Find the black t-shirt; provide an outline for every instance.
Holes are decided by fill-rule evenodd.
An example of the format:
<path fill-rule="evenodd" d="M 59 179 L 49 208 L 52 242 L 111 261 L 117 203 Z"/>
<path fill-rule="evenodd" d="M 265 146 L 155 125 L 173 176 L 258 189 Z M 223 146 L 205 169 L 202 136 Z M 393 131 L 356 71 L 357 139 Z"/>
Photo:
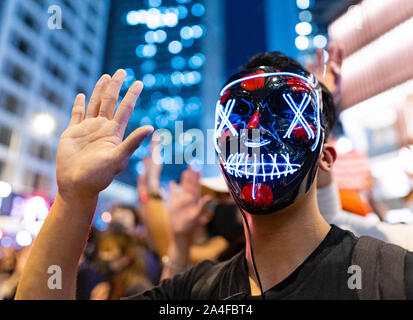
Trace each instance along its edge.
<path fill-rule="evenodd" d="M 326 237 L 307 259 L 292 273 L 284 280 L 265 292 L 265 300 L 288 299 L 343 299 L 347 300 L 358 299 L 356 291 L 349 288 L 348 281 L 351 274 L 347 273 L 351 263 L 353 246 L 357 243 L 357 238 L 351 232 L 345 231 L 333 225 Z M 231 259 L 219 264 L 213 261 L 205 261 L 185 273 L 163 281 L 159 286 L 136 296 L 129 297 L 128 299 L 180 300 L 188 300 L 209 299 L 218 300 L 261 299 L 260 295 L 251 297 L 249 279 L 244 250 Z M 413 299 L 413 253 L 408 252 L 406 256 L 405 263 L 405 280 L 407 299 Z M 276 263 L 276 256 L 273 261 Z"/>

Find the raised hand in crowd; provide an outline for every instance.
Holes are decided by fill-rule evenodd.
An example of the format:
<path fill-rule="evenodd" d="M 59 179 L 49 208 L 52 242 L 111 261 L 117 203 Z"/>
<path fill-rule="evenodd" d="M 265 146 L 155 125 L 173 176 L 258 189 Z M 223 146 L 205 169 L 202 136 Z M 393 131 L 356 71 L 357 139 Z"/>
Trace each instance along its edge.
<path fill-rule="evenodd" d="M 105 74 L 98 82 L 89 103 L 85 118 L 85 96 L 81 94 L 77 96 L 73 107 L 72 116 L 69 126 L 61 137 L 57 157 L 57 180 L 59 193 L 62 197 L 69 196 L 74 196 L 78 199 L 87 198 L 91 199 L 95 197 L 111 183 L 116 174 L 123 170 L 127 164 L 131 155 L 139 146 L 144 138 L 153 131 L 152 127 L 148 126 L 137 129 L 122 142 L 126 127 L 137 99 L 142 90 L 143 86 L 141 82 L 137 81 L 131 87 L 114 115 L 119 93 L 126 74 L 124 70 L 120 70 L 111 78 Z"/>
<path fill-rule="evenodd" d="M 162 160 L 160 152 L 160 140 L 158 134 L 153 134 L 150 144 L 150 152 L 148 156 L 143 159 L 144 167 L 143 172 L 139 173 L 138 176 L 137 191 L 140 199 L 142 196 L 147 197 L 148 193 L 153 194 L 159 194 L 160 190 L 160 178 L 162 170 Z"/>
<path fill-rule="evenodd" d="M 344 54 L 344 49 L 339 44 L 332 42 L 334 43 L 330 43 L 327 49 L 328 55 L 328 59 L 325 63 L 325 57 L 323 49 L 318 49 L 316 52 L 316 62 L 310 61 L 307 63 L 306 68 L 318 78 L 318 80 L 322 82 L 332 94 L 336 105 L 340 104 L 342 97 L 342 76 L 341 71 L 343 62 Z"/>
<path fill-rule="evenodd" d="M 182 173 L 180 184 L 173 182 L 170 183 L 170 199 L 168 209 L 170 226 L 172 235 L 171 242 L 169 246 L 168 255 L 163 257 L 164 269 L 162 279 L 183 271 L 190 265 L 189 253 L 190 248 L 193 243 L 194 232 L 199 231 L 199 227 L 203 228 L 210 219 L 210 214 L 205 207 L 206 203 L 210 200 L 209 196 L 201 197 L 200 173 L 195 171 L 190 167 Z"/>
<path fill-rule="evenodd" d="M 105 74 L 97 83 L 86 110 L 85 96 L 81 94 L 76 97 L 72 111 L 70 124 L 62 136 L 59 145 L 57 159 L 57 172 L 58 194 L 47 218 L 35 242 L 17 291 L 16 299 L 74 299 L 77 268 L 80 257 L 84 248 L 96 206 L 98 194 L 110 184 L 115 176 L 126 166 L 130 157 L 143 141 L 154 129 L 150 126 L 140 127 L 134 131 L 123 141 L 125 130 L 137 100 L 143 88 L 142 82 L 138 81 L 133 83 L 115 112 L 119 94 L 126 75 L 125 70 L 119 70 L 111 77 Z M 56 266 L 61 270 L 61 290 L 53 290 L 47 285 L 50 277 L 49 269 L 52 265 Z"/>

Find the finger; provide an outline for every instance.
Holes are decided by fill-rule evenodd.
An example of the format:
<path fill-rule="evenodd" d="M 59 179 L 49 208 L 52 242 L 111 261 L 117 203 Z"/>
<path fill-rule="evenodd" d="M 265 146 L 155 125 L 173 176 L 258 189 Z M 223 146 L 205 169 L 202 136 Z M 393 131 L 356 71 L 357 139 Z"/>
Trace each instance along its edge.
<path fill-rule="evenodd" d="M 118 153 L 121 159 L 123 159 L 127 157 L 130 157 L 133 153 L 140 145 L 145 138 L 151 134 L 154 130 L 155 129 L 151 126 L 144 126 L 139 128 L 134 131 L 117 147 L 118 149 Z"/>
<path fill-rule="evenodd" d="M 151 166 L 151 158 L 149 157 L 145 157 L 143 160 L 145 171 L 146 172 L 150 172 Z"/>
<path fill-rule="evenodd" d="M 137 183 L 137 188 L 138 196 L 144 203 L 145 201 L 145 197 L 146 197 L 145 193 L 147 192 L 147 186 L 146 175 L 144 174 L 138 174 Z"/>
<path fill-rule="evenodd" d="M 176 182 L 174 181 L 172 181 L 169 183 L 170 193 L 171 198 L 172 196 L 176 196 L 178 193 L 178 187 Z"/>
<path fill-rule="evenodd" d="M 147 184 L 146 181 L 146 174 L 145 169 L 144 171 L 138 174 L 137 177 L 137 183 L 138 187 L 143 186 L 145 186 Z"/>
<path fill-rule="evenodd" d="M 100 109 L 101 100 L 102 96 L 106 89 L 111 79 L 110 75 L 104 74 L 99 80 L 96 84 L 88 105 L 86 114 L 86 118 L 90 118 L 95 117 L 98 115 L 99 107 Z"/>
<path fill-rule="evenodd" d="M 194 171 L 192 167 L 190 166 L 190 182 L 192 186 L 192 187 L 197 188 L 199 186 L 200 174 L 199 172 Z"/>
<path fill-rule="evenodd" d="M 340 45 L 337 49 L 337 58 L 336 62 L 339 68 L 341 68 L 343 63 L 344 57 L 344 48 L 341 46 Z"/>
<path fill-rule="evenodd" d="M 328 52 L 331 59 L 333 61 L 337 63 L 339 59 L 339 52 L 341 51 L 342 47 L 337 44 L 336 42 L 331 42 L 333 43 L 330 43 L 327 49 L 327 53 Z"/>
<path fill-rule="evenodd" d="M 190 184 L 189 169 L 187 169 L 183 171 L 181 175 L 180 184 L 183 190 L 188 191 L 190 191 Z"/>
<path fill-rule="evenodd" d="M 323 75 L 324 73 L 324 53 L 322 49 L 317 49 L 316 54 L 316 72 L 319 77 Z"/>
<path fill-rule="evenodd" d="M 327 49 L 327 50 L 329 57 L 328 65 L 329 67 L 333 65 L 334 64 L 336 64 L 337 60 L 337 47 L 335 43 L 330 43 Z"/>
<path fill-rule="evenodd" d="M 332 45 L 334 46 L 329 47 L 329 53 L 331 57 L 331 64 L 330 62 L 331 71 L 337 79 L 341 74 L 341 70 L 344 57 L 344 52 L 343 48 L 337 45 Z"/>
<path fill-rule="evenodd" d="M 189 192 L 195 197 L 199 197 L 200 193 L 200 176 L 199 172 L 195 172 L 190 166 L 188 169 L 187 184 L 188 192 Z"/>
<path fill-rule="evenodd" d="M 137 81 L 132 84 L 121 103 L 119 106 L 114 118 L 114 120 L 120 124 L 123 130 L 126 128 L 128 122 L 131 115 L 133 111 L 137 100 L 143 88 L 143 84 L 141 81 Z"/>
<path fill-rule="evenodd" d="M 71 121 L 70 119 L 69 127 L 79 123 L 83 120 L 85 109 L 85 95 L 83 94 L 78 94 L 75 99 L 74 104 L 72 110 Z"/>
<path fill-rule="evenodd" d="M 200 175 L 200 172 L 195 172 L 194 179 L 194 192 L 197 197 L 199 197 L 201 193 Z"/>
<path fill-rule="evenodd" d="M 102 100 L 100 108 L 98 115 L 105 118 L 112 119 L 122 85 L 126 76 L 126 70 L 120 69 L 114 74 L 105 91 L 102 96 Z"/>
<path fill-rule="evenodd" d="M 184 179 L 183 183 L 185 183 L 189 190 L 190 191 L 192 191 L 196 183 L 196 174 L 194 170 L 193 170 L 191 166 L 188 166 L 184 173 Z"/>
<path fill-rule="evenodd" d="M 306 68 L 310 73 L 314 73 L 314 62 L 311 60 L 309 60 L 306 64 Z"/>
<path fill-rule="evenodd" d="M 162 163 L 161 148 L 160 141 L 160 137 L 158 134 L 154 133 L 154 134 L 152 137 L 150 145 L 150 151 L 153 163 L 157 165 L 163 164 Z"/>

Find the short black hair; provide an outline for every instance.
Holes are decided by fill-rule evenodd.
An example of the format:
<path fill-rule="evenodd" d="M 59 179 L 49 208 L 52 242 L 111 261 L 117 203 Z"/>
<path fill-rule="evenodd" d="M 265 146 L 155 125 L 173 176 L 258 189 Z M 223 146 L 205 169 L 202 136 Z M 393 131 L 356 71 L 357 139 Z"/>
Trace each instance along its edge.
<path fill-rule="evenodd" d="M 309 73 L 298 61 L 292 58 L 287 56 L 283 53 L 278 51 L 271 52 L 266 52 L 257 54 L 250 58 L 246 65 L 242 66 L 240 71 L 245 71 L 249 69 L 257 68 L 262 66 L 271 67 L 275 67 L 281 70 L 284 68 L 289 68 L 293 67 L 302 69 Z M 331 92 L 325 87 L 325 85 L 319 82 L 322 89 L 322 93 L 323 109 L 322 115 L 325 131 L 324 139 L 326 142 L 335 125 L 337 120 L 337 112 Z"/>

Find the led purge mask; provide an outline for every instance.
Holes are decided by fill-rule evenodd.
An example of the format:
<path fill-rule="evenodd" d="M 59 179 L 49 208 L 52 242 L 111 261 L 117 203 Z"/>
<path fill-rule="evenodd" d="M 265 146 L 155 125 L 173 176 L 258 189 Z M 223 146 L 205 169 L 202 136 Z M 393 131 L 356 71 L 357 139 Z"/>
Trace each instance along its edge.
<path fill-rule="evenodd" d="M 317 167 L 316 163 L 322 150 L 324 135 L 321 115 L 322 111 L 321 88 L 314 76 L 302 69 L 295 69 L 279 71 L 271 67 L 260 67 L 236 74 L 222 90 L 216 108 L 214 137 L 215 147 L 219 157 L 220 165 L 230 190 L 235 200 L 242 209 L 251 214 L 269 214 L 286 207 L 293 203 L 298 196 L 307 192 L 313 183 Z"/>

